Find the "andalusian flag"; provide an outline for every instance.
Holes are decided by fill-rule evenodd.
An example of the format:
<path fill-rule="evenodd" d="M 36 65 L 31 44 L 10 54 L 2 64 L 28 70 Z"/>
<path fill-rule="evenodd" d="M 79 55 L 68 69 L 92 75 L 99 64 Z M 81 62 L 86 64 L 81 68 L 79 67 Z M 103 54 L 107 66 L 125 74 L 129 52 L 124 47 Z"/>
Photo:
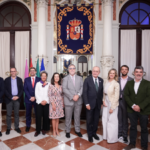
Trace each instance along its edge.
<path fill-rule="evenodd" d="M 36 66 L 36 72 L 37 70 L 36 76 L 39 77 L 40 77 L 40 73 L 39 66 L 39 58 L 38 58 Z"/>

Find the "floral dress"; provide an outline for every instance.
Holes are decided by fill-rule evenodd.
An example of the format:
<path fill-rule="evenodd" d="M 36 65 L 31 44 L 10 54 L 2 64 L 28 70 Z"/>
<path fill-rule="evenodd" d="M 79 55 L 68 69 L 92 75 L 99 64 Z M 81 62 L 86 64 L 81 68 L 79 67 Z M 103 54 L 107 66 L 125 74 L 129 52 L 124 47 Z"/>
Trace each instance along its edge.
<path fill-rule="evenodd" d="M 49 118 L 54 119 L 60 118 L 64 117 L 63 104 L 63 100 L 62 87 L 60 84 L 58 89 L 55 85 L 50 84 L 49 86 L 48 95 L 50 103 L 49 106 Z M 52 102 L 54 102 L 56 107 L 56 108 L 55 112 L 52 107 Z"/>

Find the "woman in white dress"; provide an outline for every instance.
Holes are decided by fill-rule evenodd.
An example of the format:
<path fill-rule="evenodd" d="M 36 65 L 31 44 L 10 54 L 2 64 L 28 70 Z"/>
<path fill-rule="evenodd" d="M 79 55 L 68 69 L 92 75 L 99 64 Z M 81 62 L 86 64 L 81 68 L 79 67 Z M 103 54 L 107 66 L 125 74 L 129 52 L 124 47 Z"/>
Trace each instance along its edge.
<path fill-rule="evenodd" d="M 108 143 L 113 143 L 118 142 L 118 114 L 119 96 L 119 91 L 120 89 L 118 81 L 118 77 L 116 69 L 111 69 L 108 73 L 108 80 L 105 82 L 104 87 L 103 107 L 102 121 L 103 129 L 103 138 L 105 141 L 106 139 Z"/>

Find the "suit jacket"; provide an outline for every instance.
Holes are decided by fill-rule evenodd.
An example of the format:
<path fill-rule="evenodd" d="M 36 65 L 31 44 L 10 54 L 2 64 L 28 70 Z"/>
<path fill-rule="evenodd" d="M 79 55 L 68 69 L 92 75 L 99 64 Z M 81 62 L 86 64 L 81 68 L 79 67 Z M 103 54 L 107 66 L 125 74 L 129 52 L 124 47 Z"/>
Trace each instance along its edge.
<path fill-rule="evenodd" d="M 9 78 L 6 78 L 4 82 L 5 84 L 5 100 L 6 104 L 7 104 L 12 101 L 12 96 L 13 98 L 12 94 L 11 85 L 11 77 L 7 77 Z M 17 83 L 18 91 L 18 95 L 16 95 L 20 98 L 16 101 L 20 101 L 19 102 L 21 101 L 21 97 L 23 93 L 23 83 L 21 78 L 19 77 L 17 77 Z"/>
<path fill-rule="evenodd" d="M 135 94 L 134 87 L 134 80 L 128 81 L 128 83 L 126 85 L 124 92 L 124 96 L 127 103 L 127 110 L 129 113 L 133 113 L 135 111 L 132 108 L 133 104 L 135 104 L 139 106 L 140 108 L 140 113 L 144 115 L 149 115 L 150 113 L 150 82 L 144 79 L 142 79 L 142 80 L 139 87 L 137 94 Z"/>
<path fill-rule="evenodd" d="M 73 98 L 75 94 L 76 96 L 79 92 L 80 96 L 78 100 L 77 103 L 79 105 L 81 105 L 83 103 L 82 96 L 83 85 L 83 81 L 82 77 L 81 77 L 77 75 L 75 75 L 75 87 L 74 85 L 70 75 L 67 75 L 64 79 L 63 77 L 62 89 L 63 87 L 64 99 L 64 104 L 69 106 L 73 106 L 75 102 L 74 102 Z"/>
<path fill-rule="evenodd" d="M 124 89 L 126 88 L 124 87 L 124 89 L 122 90 L 122 88 L 121 88 L 121 77 L 119 78 L 119 81 L 118 81 L 120 85 L 120 96 L 119 97 L 122 95 L 122 99 L 124 100 Z M 127 82 L 133 80 L 134 79 L 128 76 Z M 125 86 L 126 86 L 126 85 Z"/>
<path fill-rule="evenodd" d="M 117 109 L 115 108 L 119 106 L 119 98 L 120 90 L 119 83 L 115 80 L 114 80 L 112 81 L 111 82 L 107 90 L 107 94 L 108 98 L 111 103 L 111 108 L 112 110 Z M 106 81 L 104 85 L 104 88 L 105 86 L 108 81 Z M 105 93 L 104 96 L 103 101 L 105 101 Z"/>
<path fill-rule="evenodd" d="M 84 103 L 85 105 L 90 104 L 91 109 L 93 109 L 97 106 L 95 105 L 98 105 L 99 110 L 101 107 L 103 96 L 103 79 L 99 77 L 98 76 L 99 84 L 99 88 L 97 93 L 96 89 L 95 84 L 93 80 L 93 76 L 89 76 L 89 77 L 85 79 L 83 87 L 83 97 Z"/>
<path fill-rule="evenodd" d="M 35 89 L 36 83 L 40 81 L 42 79 L 38 77 L 35 77 L 35 81 L 34 88 L 32 86 L 31 77 L 27 77 L 29 78 L 25 78 L 24 85 L 25 99 L 25 103 L 33 103 L 29 100 L 31 97 L 35 97 Z"/>
<path fill-rule="evenodd" d="M 0 77 L 0 103 L 4 102 L 3 101 L 4 89 L 4 83 L 3 78 Z"/>

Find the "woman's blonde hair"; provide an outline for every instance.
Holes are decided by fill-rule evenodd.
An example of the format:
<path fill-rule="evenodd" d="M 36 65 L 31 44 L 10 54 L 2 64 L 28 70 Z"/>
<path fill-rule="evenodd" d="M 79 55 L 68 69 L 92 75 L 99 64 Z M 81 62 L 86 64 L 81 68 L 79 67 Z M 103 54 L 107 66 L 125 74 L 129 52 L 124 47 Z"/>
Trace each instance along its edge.
<path fill-rule="evenodd" d="M 118 74 L 116 69 L 113 68 L 109 70 L 108 75 L 108 81 L 109 79 L 109 75 L 111 71 L 115 71 L 115 77 L 114 78 L 117 82 L 118 80 Z"/>

